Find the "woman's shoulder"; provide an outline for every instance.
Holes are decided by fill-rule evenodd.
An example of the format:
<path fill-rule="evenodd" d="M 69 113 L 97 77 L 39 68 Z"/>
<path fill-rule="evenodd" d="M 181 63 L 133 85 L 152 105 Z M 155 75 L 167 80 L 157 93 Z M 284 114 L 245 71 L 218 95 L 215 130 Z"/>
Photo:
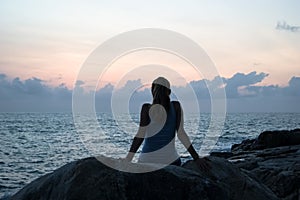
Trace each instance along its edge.
<path fill-rule="evenodd" d="M 142 106 L 142 108 L 146 107 L 144 108 L 149 107 L 152 105 L 149 103 L 144 103 Z"/>
<path fill-rule="evenodd" d="M 171 104 L 172 102 L 175 107 L 176 108 L 180 108 L 180 102 L 178 101 L 171 101 Z"/>
<path fill-rule="evenodd" d="M 180 115 L 181 111 L 181 106 L 179 101 L 172 101 L 172 103 L 174 107 L 177 114 Z"/>
<path fill-rule="evenodd" d="M 145 103 L 142 105 L 142 109 L 140 110 L 144 111 L 148 111 L 151 105 L 150 103 Z"/>

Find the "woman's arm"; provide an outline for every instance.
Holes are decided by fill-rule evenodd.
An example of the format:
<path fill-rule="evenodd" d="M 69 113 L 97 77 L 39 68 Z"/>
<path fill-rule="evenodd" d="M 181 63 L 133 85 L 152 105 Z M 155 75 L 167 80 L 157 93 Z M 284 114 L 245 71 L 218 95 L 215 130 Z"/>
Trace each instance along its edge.
<path fill-rule="evenodd" d="M 137 133 L 134 138 L 129 151 L 125 159 L 126 160 L 129 162 L 132 161 L 133 158 L 135 154 L 139 148 L 143 141 L 145 137 L 146 127 L 150 122 L 149 115 L 148 116 L 150 105 L 151 104 L 144 104 L 142 107 L 140 117 L 140 124 Z"/>
<path fill-rule="evenodd" d="M 182 143 L 191 155 L 192 157 L 196 162 L 199 167 L 204 170 L 208 170 L 210 167 L 206 161 L 202 158 L 200 158 L 198 154 L 194 148 L 184 128 L 184 120 L 183 111 L 181 107 L 179 102 L 174 102 L 177 117 L 176 124 L 177 134 L 178 138 Z"/>
<path fill-rule="evenodd" d="M 129 162 L 132 161 L 133 158 L 135 154 L 139 148 L 142 143 L 144 139 L 145 131 L 145 127 L 139 127 L 139 129 L 135 137 L 134 138 L 129 151 L 125 159 Z"/>
<path fill-rule="evenodd" d="M 199 156 L 198 154 L 195 150 L 188 136 L 185 131 L 184 126 L 184 121 L 183 110 L 182 110 L 179 102 L 174 102 L 175 107 L 176 111 L 177 120 L 176 121 L 177 134 L 178 138 L 182 143 L 191 155 L 195 161 L 196 160 L 200 157 Z"/>

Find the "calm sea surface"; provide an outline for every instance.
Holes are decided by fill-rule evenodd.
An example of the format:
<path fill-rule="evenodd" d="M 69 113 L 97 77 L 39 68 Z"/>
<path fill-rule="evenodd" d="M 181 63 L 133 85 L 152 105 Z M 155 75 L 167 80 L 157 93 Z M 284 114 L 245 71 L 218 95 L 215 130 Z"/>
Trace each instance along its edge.
<path fill-rule="evenodd" d="M 124 157 L 129 148 L 132 139 L 137 129 L 137 125 L 130 121 L 126 121 L 126 117 L 121 121 L 117 121 L 109 114 L 97 114 L 99 127 L 92 127 L 94 131 L 89 131 L 89 126 L 79 130 L 74 124 L 72 113 L 0 113 L 0 198 L 4 199 L 17 191 L 25 185 L 40 176 L 53 171 L 55 169 L 71 161 L 98 154 L 114 157 Z M 229 151 L 232 144 L 241 142 L 242 140 L 255 137 L 261 132 L 267 130 L 276 130 L 300 128 L 300 113 L 245 113 L 241 114 L 227 114 L 225 122 L 214 150 Z M 202 114 L 199 116 L 192 115 L 186 116 L 185 123 L 185 128 L 191 139 L 196 149 L 200 149 L 203 139 L 206 134 L 211 121 L 211 114 Z M 179 153 L 184 157 L 190 157 L 178 140 L 176 144 Z M 131 119 L 138 124 L 138 114 L 132 114 Z M 122 126 L 126 126 L 126 131 L 122 130 Z M 98 134 L 100 130 L 102 134 Z"/>

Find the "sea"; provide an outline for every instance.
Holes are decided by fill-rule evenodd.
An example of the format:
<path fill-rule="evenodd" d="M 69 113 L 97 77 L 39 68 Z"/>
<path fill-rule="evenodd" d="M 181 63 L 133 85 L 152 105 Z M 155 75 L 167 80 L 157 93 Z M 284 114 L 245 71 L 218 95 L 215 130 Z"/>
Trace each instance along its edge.
<path fill-rule="evenodd" d="M 118 117 L 105 113 L 98 113 L 96 116 L 99 128 L 93 126 L 93 133 L 90 133 L 88 125 L 85 130 L 79 129 L 74 122 L 73 113 L 0 113 L 0 199 L 7 199 L 27 184 L 35 179 L 52 171 L 72 161 L 87 157 L 98 155 L 102 155 L 116 158 L 125 157 L 130 147 L 131 142 L 138 128 L 139 114 L 131 114 L 123 119 L 131 119 L 120 122 Z M 210 131 L 215 133 L 214 140 L 216 144 L 209 148 L 212 151 L 230 151 L 231 145 L 246 139 L 251 139 L 257 137 L 261 132 L 269 130 L 289 130 L 300 128 L 300 113 L 227 113 L 224 121 L 218 129 L 212 129 L 213 118 L 211 114 L 207 113 L 192 114 L 185 117 L 185 129 L 191 140 L 196 150 L 200 150 L 205 137 Z M 190 159 L 191 157 L 180 142 L 176 139 L 176 147 L 180 155 L 185 159 Z M 126 130 L 122 128 L 126 126 Z"/>

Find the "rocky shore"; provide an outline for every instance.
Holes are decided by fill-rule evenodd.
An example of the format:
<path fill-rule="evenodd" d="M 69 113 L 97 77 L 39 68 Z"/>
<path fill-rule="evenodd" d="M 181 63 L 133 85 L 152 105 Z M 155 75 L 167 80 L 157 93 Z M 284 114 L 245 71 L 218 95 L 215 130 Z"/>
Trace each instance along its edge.
<path fill-rule="evenodd" d="M 16 193 L 11 199 L 26 199 L 30 200 L 39 199 L 111 199 L 218 199 L 230 199 L 234 200 L 247 199 L 269 199 L 300 200 L 300 129 L 289 131 L 269 131 L 261 133 L 258 138 L 244 141 L 240 144 L 236 144 L 232 146 L 231 152 L 212 152 L 208 158 L 212 169 L 208 172 L 203 172 L 198 169 L 193 161 L 188 161 L 182 167 L 174 166 L 168 166 L 153 172 L 143 173 L 128 173 L 119 171 L 108 167 L 100 162 L 95 157 L 87 158 L 72 162 L 58 169 L 35 180 Z M 108 160 L 112 163 L 116 163 L 120 161 L 109 158 L 103 158 Z M 138 167 L 142 164 L 131 163 L 132 167 Z"/>

